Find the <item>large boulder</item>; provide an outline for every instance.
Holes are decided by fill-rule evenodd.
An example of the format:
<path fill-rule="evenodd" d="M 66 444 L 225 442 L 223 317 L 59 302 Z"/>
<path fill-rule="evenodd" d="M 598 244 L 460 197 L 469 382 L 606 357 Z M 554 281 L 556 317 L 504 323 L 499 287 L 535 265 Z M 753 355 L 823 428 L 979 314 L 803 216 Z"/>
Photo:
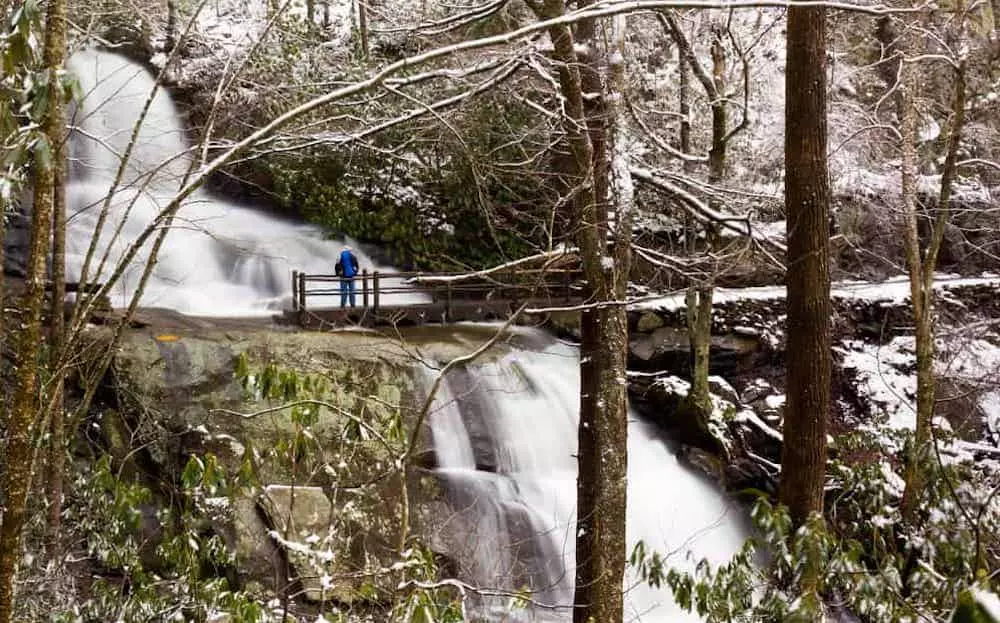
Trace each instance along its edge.
<path fill-rule="evenodd" d="M 161 490 L 178 484 L 190 457 L 212 455 L 232 484 L 242 479 L 211 528 L 229 542 L 244 584 L 258 585 L 271 594 L 286 589 L 289 577 L 299 582 L 306 598 L 351 602 L 360 598 L 371 599 L 394 587 L 368 582 L 373 572 L 397 562 L 403 499 L 397 464 L 410 431 L 415 427 L 433 371 L 426 362 L 440 362 L 474 351 L 486 338 L 488 329 L 422 328 L 392 339 L 362 332 L 308 333 L 246 328 L 176 325 L 166 329 L 162 318 L 145 329 L 126 332 L 116 355 L 103 402 L 95 408 L 94 422 L 113 458 Z M 448 514 L 436 476 L 425 468 L 434 466 L 431 434 L 425 420 L 411 455 L 417 459 L 408 482 L 412 531 L 432 542 Z M 273 364 L 272 377 L 280 380 L 282 372 L 297 374 L 301 397 L 323 402 L 295 412 L 282 406 L 295 396 L 264 396 L 262 388 L 264 371 Z M 318 558 L 301 550 L 303 542 L 327 552 Z M 108 338 L 108 328 L 91 328 L 95 343 Z"/>

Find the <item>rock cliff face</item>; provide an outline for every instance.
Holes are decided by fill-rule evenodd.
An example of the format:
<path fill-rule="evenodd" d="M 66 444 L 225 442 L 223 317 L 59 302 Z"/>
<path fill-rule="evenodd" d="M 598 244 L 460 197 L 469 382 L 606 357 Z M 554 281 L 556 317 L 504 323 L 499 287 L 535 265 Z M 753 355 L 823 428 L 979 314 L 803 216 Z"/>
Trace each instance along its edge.
<path fill-rule="evenodd" d="M 378 590 L 395 587 L 390 574 L 378 574 L 399 560 L 398 542 L 404 503 L 398 462 L 427 393 L 428 370 L 453 357 L 471 352 L 490 336 L 489 329 L 424 329 L 388 338 L 364 332 L 294 333 L 270 329 L 185 328 L 131 331 L 117 353 L 102 404 L 94 410 L 93 422 L 103 445 L 123 468 L 157 488 L 167 503 L 191 457 L 213 456 L 227 476 L 250 475 L 251 485 L 226 503 L 225 519 L 212 526 L 236 552 L 236 565 L 244 580 L 278 592 L 288 589 L 288 578 L 295 578 L 294 590 L 309 600 L 334 600 L 340 602 L 377 598 Z M 449 512 L 430 469 L 433 459 L 429 430 L 422 430 L 412 454 L 416 465 L 408 482 L 411 523 L 415 533 L 427 542 Z M 94 328 L 97 345 L 106 335 Z"/>

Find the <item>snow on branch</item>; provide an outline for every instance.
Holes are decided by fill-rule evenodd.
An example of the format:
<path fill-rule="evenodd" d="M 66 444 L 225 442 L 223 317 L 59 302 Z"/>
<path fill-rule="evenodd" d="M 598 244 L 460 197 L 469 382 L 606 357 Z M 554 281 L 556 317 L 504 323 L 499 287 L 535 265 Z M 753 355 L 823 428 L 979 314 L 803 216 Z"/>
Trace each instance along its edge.
<path fill-rule="evenodd" d="M 634 178 L 676 198 L 684 209 L 697 219 L 703 222 L 716 223 L 722 227 L 735 233 L 776 249 L 783 253 L 787 250 L 784 243 L 767 236 L 762 232 L 753 227 L 749 218 L 731 215 L 712 208 L 707 204 L 685 190 L 658 176 L 648 169 L 633 167 L 630 170 Z"/>
<path fill-rule="evenodd" d="M 485 277 L 536 263 L 543 260 L 547 266 L 563 258 L 575 256 L 578 252 L 577 247 L 567 247 L 559 244 L 554 250 L 521 258 L 482 270 L 452 275 L 433 275 L 417 276 L 404 280 L 404 283 L 414 283 L 425 284 L 455 282 Z"/>

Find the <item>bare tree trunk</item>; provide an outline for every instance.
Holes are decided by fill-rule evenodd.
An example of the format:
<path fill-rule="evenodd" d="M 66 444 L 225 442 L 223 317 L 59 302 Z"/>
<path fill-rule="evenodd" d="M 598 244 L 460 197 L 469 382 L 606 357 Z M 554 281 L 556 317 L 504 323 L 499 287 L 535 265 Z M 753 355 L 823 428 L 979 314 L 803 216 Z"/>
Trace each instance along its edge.
<path fill-rule="evenodd" d="M 680 117 L 679 142 L 680 151 L 684 154 L 691 154 L 690 90 L 690 71 L 682 47 L 678 45 L 678 66 L 679 72 L 678 95 L 679 100 L 678 105 Z M 690 172 L 691 162 L 685 158 L 683 165 L 685 172 Z"/>
<path fill-rule="evenodd" d="M 57 555 L 61 520 L 66 444 L 65 428 L 64 395 L 66 326 L 65 317 L 66 282 L 65 258 L 66 248 L 66 198 L 67 134 L 65 122 L 65 110 L 61 98 L 50 104 L 54 130 L 59 133 L 58 137 L 54 136 L 52 226 L 52 294 L 50 314 L 50 346 L 49 350 L 51 398 L 49 402 L 51 410 L 50 419 L 50 457 L 48 468 L 49 502 L 48 543 L 50 556 Z"/>
<path fill-rule="evenodd" d="M 606 221 L 613 214 L 613 221 L 597 229 L 602 241 L 612 239 L 610 262 L 606 262 L 604 255 L 590 259 L 588 263 L 599 264 L 605 273 L 601 301 L 606 303 L 600 310 L 602 364 L 599 373 L 600 400 L 597 407 L 605 412 L 597 423 L 598 458 L 598 500 L 595 527 L 600 549 L 600 566 L 595 569 L 595 602 L 594 617 L 596 621 L 623 621 L 623 583 L 626 560 L 627 454 L 627 380 L 628 324 L 626 302 L 631 263 L 632 205 L 633 201 L 626 149 L 621 143 L 620 137 L 625 117 L 623 110 L 626 16 L 612 17 L 609 41 L 610 49 L 605 51 L 610 67 L 604 118 L 603 150 L 606 167 L 602 173 L 608 193 L 607 209 L 600 212 Z"/>
<path fill-rule="evenodd" d="M 710 367 L 711 324 L 713 297 L 713 288 L 709 286 L 689 286 L 685 298 L 687 327 L 690 345 L 691 385 L 687 402 L 699 419 L 699 426 L 707 429 L 707 423 L 712 414 L 712 405 L 709 389 L 708 379 Z"/>
<path fill-rule="evenodd" d="M 712 90 L 707 94 L 711 100 L 712 124 L 712 145 L 709 155 L 709 183 L 714 184 L 718 183 L 724 178 L 726 153 L 726 137 L 728 129 L 727 111 L 725 97 L 725 82 L 726 58 L 722 40 L 721 25 L 716 23 L 712 26 L 713 37 L 711 49 L 711 55 L 713 63 L 712 72 Z"/>
<path fill-rule="evenodd" d="M 690 70 L 686 61 L 683 48 L 678 44 L 678 66 L 679 72 L 678 95 L 678 105 L 680 117 L 679 140 L 679 147 L 682 154 L 691 154 L 690 86 Z M 689 212 L 685 210 L 683 215 L 684 223 L 684 236 L 683 243 L 685 252 L 693 255 L 695 246 L 694 221 Z M 684 159 L 682 165 L 684 173 L 690 173 L 692 168 L 692 162 L 688 159 Z"/>
<path fill-rule="evenodd" d="M 708 380 L 710 365 L 711 321 L 713 290 L 711 281 L 689 288 L 686 296 L 688 329 L 691 353 L 691 387 L 688 402 L 699 418 L 699 426 L 707 430 L 712 411 Z M 709 154 L 709 184 L 717 185 L 724 179 L 725 169 L 728 125 L 726 103 L 724 99 L 726 62 L 720 24 L 712 24 L 713 37 L 711 49 L 712 65 L 712 89 L 705 89 L 711 101 L 712 123 L 712 144 Z M 706 240 L 710 251 L 714 236 L 712 231 L 706 231 Z M 719 201 L 714 198 L 709 201 L 712 208 L 719 209 Z"/>
<path fill-rule="evenodd" d="M 576 56 L 573 32 L 566 24 L 553 24 L 548 31 L 554 47 L 552 55 L 558 66 L 559 87 L 564 99 L 563 129 L 570 152 L 571 188 L 577 242 L 589 287 L 590 303 L 597 305 L 596 340 L 588 340 L 588 348 L 581 352 L 582 361 L 594 367 L 581 369 L 582 384 L 596 379 L 596 385 L 581 388 L 582 423 L 593 418 L 593 447 L 581 446 L 577 454 L 582 476 L 595 484 L 590 493 L 579 500 L 578 516 L 588 518 L 589 532 L 578 531 L 578 550 L 589 569 L 576 571 L 592 581 L 588 584 L 578 583 L 575 598 L 574 621 L 621 621 L 623 616 L 622 586 L 625 562 L 625 525 L 627 449 L 626 441 L 627 411 L 625 388 L 625 342 L 628 333 L 624 306 L 616 301 L 624 299 L 629 260 L 627 239 L 622 245 L 617 238 L 612 258 L 607 257 L 609 167 L 607 151 L 608 139 L 603 110 L 604 100 L 585 105 L 584 93 L 604 93 L 592 56 L 581 63 Z M 546 0 L 527 4 L 543 19 L 557 18 L 567 12 L 564 0 Z M 578 24 L 579 40 L 597 43 L 592 22 Z M 625 220 L 616 222 L 617 233 L 629 228 L 628 214 L 622 215 Z"/>
<path fill-rule="evenodd" d="M 724 177 L 727 142 L 732 137 L 729 133 L 725 94 L 726 59 L 720 24 L 713 24 L 713 37 L 711 49 L 712 69 L 711 75 L 701 66 L 673 11 L 664 11 L 660 15 L 669 33 L 677 45 L 681 70 L 681 152 L 690 154 L 690 127 L 687 95 L 689 70 L 701 84 L 709 100 L 712 116 L 712 140 L 709 156 L 709 184 L 718 185 Z M 710 365 L 711 319 L 713 287 L 710 281 L 700 284 L 690 285 L 685 297 L 687 326 L 690 348 L 691 388 L 685 403 L 689 413 L 697 420 L 697 426 L 707 432 L 712 410 L 708 381 Z M 686 247 L 690 253 L 695 249 L 691 218 L 686 214 Z M 706 241 L 709 252 L 714 238 L 713 232 L 707 231 Z M 709 204 L 719 208 L 719 200 L 712 198 Z"/>
<path fill-rule="evenodd" d="M 22 320 L 14 355 L 17 366 L 14 394 L 7 422 L 7 469 L 5 485 L 6 508 L 0 528 L 0 623 L 10 623 L 13 617 L 15 576 L 21 553 L 21 538 L 31 474 L 31 428 L 39 411 L 38 389 L 42 310 L 44 303 L 46 268 L 50 239 L 55 177 L 54 156 L 39 147 L 36 151 L 32 225 L 24 296 L 21 303 Z M 65 0 L 50 0 L 46 23 L 44 57 L 51 85 L 59 84 L 58 70 L 62 67 L 65 55 L 66 25 Z M 57 95 L 50 99 L 42 126 L 49 147 L 56 148 L 64 130 L 61 108 L 61 92 L 56 91 Z"/>
<path fill-rule="evenodd" d="M 613 522 L 618 510 L 608 505 L 606 465 L 602 464 L 603 449 L 607 446 L 608 418 L 613 411 L 606 395 L 604 382 L 611 362 L 608 356 L 606 330 L 606 309 L 598 309 L 589 314 L 587 344 L 581 344 L 581 361 L 587 363 L 587 371 L 581 363 L 581 386 L 580 405 L 581 419 L 578 439 L 589 444 L 578 449 L 577 516 L 587 518 L 577 530 L 577 550 L 588 554 L 577 562 L 577 591 L 574 597 L 574 623 L 581 623 L 592 620 L 606 620 L 609 605 L 621 602 L 621 574 L 616 586 L 609 586 L 608 539 L 614 537 Z M 580 93 L 591 157 L 589 162 L 579 162 L 576 178 L 592 187 L 585 206 L 582 195 L 575 203 L 581 242 L 588 243 L 589 253 L 585 252 L 584 262 L 593 261 L 593 254 L 603 255 L 606 249 L 609 176 L 606 104 L 600 71 L 596 21 L 584 20 L 577 25 L 574 41 L 588 49 L 587 57 L 579 59 Z M 595 302 L 608 300 L 603 272 L 598 280 L 588 278 L 590 298 Z M 597 97 L 583 98 L 583 93 L 601 94 Z"/>
<path fill-rule="evenodd" d="M 6 227 L 6 217 L 7 207 L 4 203 L 0 202 L 0 356 L 2 358 L 5 341 L 5 328 L 4 321 L 5 315 L 4 311 L 6 294 L 5 272 L 6 264 L 6 258 L 5 249 L 7 228 Z"/>
<path fill-rule="evenodd" d="M 369 39 L 368 16 L 367 0 L 357 0 L 358 22 L 359 37 L 362 57 L 367 58 L 370 54 Z"/>
<path fill-rule="evenodd" d="M 576 557 L 574 606 L 573 623 L 587 623 L 593 603 L 591 592 L 594 582 L 593 570 L 594 564 L 592 546 L 597 481 L 599 477 L 597 462 L 593 460 L 598 451 L 596 437 L 596 400 L 592 398 L 591 393 L 597 392 L 599 386 L 597 358 L 600 347 L 601 333 L 597 311 L 585 310 L 581 312 L 580 417 L 578 428 L 578 451 Z"/>
<path fill-rule="evenodd" d="M 165 31 L 164 49 L 164 53 L 168 55 L 172 52 L 176 43 L 177 17 L 177 0 L 167 0 L 167 19 Z"/>
<path fill-rule="evenodd" d="M 904 211 L 904 238 L 910 285 L 912 308 L 916 330 L 917 386 L 917 410 L 914 447 L 907 458 L 905 486 L 901 507 L 904 522 L 913 523 L 918 495 L 923 487 L 923 476 L 920 466 L 921 452 L 930 438 L 930 420 L 932 416 L 934 397 L 933 377 L 927 382 L 924 359 L 928 355 L 933 356 L 933 352 L 926 349 L 924 296 L 922 291 L 923 277 L 918 227 L 916 173 L 917 160 L 916 145 L 917 132 L 914 99 L 920 87 L 915 69 L 909 66 L 905 69 L 898 100 L 900 115 L 901 155 L 901 192 Z M 929 405 L 930 412 L 925 411 Z"/>
<path fill-rule="evenodd" d="M 794 522 L 801 526 L 812 513 L 822 513 L 826 458 L 826 428 L 830 399 L 831 363 L 828 225 L 830 194 L 827 159 L 825 9 L 793 6 L 788 10 L 788 21 L 785 102 L 785 196 L 788 221 L 787 282 L 787 403 L 784 421 L 784 438 L 780 487 L 780 499 L 789 509 Z"/>
<path fill-rule="evenodd" d="M 914 524 L 925 480 L 923 465 L 931 446 L 935 404 L 933 303 L 934 299 L 933 283 L 937 259 L 947 226 L 952 188 L 957 167 L 957 155 L 965 120 L 966 87 L 964 62 L 956 68 L 952 106 L 952 122 L 947 144 L 936 217 L 926 252 L 922 260 L 918 230 L 916 174 L 917 166 L 916 139 L 917 130 L 915 98 L 920 89 L 919 73 L 912 67 L 904 71 L 906 77 L 900 93 L 902 156 L 901 181 L 905 223 L 905 242 L 915 329 L 915 342 L 917 373 L 917 406 L 914 443 L 907 461 L 904 494 L 900 505 L 904 522 Z"/>

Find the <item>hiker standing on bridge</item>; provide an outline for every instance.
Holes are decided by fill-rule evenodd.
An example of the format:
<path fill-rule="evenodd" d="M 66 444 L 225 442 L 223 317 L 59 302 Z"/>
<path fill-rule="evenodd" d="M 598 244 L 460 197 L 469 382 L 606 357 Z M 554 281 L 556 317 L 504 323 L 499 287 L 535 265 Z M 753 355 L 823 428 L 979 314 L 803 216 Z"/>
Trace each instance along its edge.
<path fill-rule="evenodd" d="M 335 274 L 340 277 L 341 308 L 345 307 L 349 296 L 351 308 L 355 307 L 356 303 L 355 292 L 355 285 L 354 280 L 359 271 L 359 265 L 357 257 L 353 252 L 350 246 L 345 246 L 341 252 L 335 266 Z"/>

